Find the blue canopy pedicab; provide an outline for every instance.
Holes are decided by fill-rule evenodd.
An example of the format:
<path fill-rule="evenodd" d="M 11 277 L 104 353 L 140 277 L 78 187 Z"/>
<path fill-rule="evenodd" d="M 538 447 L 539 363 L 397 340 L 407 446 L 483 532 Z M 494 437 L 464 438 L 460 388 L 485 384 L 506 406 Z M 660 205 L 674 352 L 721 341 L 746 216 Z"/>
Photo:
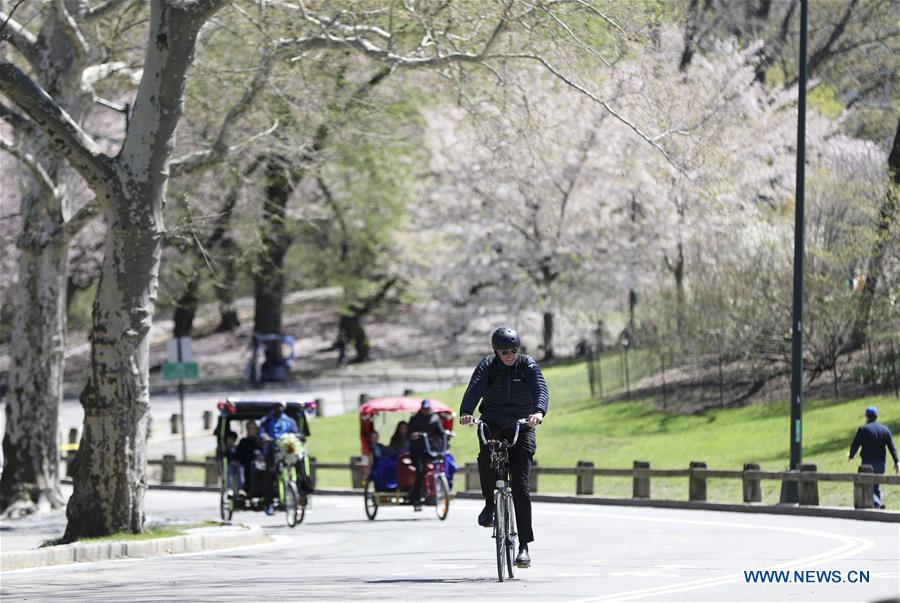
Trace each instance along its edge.
<path fill-rule="evenodd" d="M 316 402 L 233 400 L 229 399 L 218 403 L 219 417 L 214 433 L 217 439 L 217 458 L 220 463 L 220 513 L 223 520 L 230 520 L 234 511 L 263 511 L 270 505 L 269 514 L 274 509 L 285 511 L 287 525 L 293 527 L 304 520 L 308 497 L 314 487 L 310 477 L 309 457 L 304 443 L 310 434 L 306 413 L 315 411 Z M 263 420 L 279 404 L 284 406 L 284 414 L 296 421 L 299 434 L 284 433 L 275 442 L 262 435 L 255 439 L 246 436 L 236 448 L 237 433 L 233 428 L 246 423 Z M 236 458 L 236 450 L 250 451 L 244 458 Z M 250 440 L 245 447 L 243 440 Z"/>
<path fill-rule="evenodd" d="M 420 409 L 423 400 L 409 397 L 383 397 L 369 400 L 359 407 L 361 451 L 371 459 L 370 470 L 364 484 L 364 501 L 366 516 L 373 521 L 380 506 L 415 505 L 409 493 L 414 486 L 416 470 L 408 452 L 374 442 L 372 437 L 376 430 L 376 420 L 388 413 L 403 413 L 408 418 Z M 439 417 L 443 432 L 443 441 L 437 445 L 425 436 L 424 441 L 430 460 L 426 465 L 423 483 L 425 505 L 434 506 L 439 519 L 446 520 L 450 501 L 454 496 L 452 489 L 456 467 L 449 451 L 449 439 L 453 434 L 454 411 L 441 402 L 431 399 L 430 404 L 433 412 Z"/>

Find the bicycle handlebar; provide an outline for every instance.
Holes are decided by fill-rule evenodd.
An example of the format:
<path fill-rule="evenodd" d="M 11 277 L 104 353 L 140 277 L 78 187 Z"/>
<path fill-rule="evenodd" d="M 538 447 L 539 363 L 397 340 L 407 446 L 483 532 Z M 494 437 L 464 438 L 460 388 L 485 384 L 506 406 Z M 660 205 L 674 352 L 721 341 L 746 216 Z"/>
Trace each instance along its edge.
<path fill-rule="evenodd" d="M 479 438 L 484 445 L 487 445 L 488 443 L 484 435 L 484 428 L 485 422 L 480 419 L 475 419 L 470 425 L 478 425 L 478 430 Z M 515 446 L 520 432 L 520 426 L 528 424 L 528 419 L 518 419 L 515 423 L 515 432 L 513 440 L 509 445 L 509 447 Z"/>

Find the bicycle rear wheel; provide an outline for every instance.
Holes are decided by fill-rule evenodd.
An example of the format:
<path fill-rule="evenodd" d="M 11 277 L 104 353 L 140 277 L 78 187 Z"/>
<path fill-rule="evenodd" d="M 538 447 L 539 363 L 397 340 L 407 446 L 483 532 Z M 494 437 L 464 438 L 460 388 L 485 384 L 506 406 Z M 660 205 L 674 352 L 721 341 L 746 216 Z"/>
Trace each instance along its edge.
<path fill-rule="evenodd" d="M 498 491 L 495 496 L 495 504 L 494 533 L 496 544 L 497 565 L 498 577 L 500 582 L 504 582 L 504 574 L 507 568 L 506 558 L 507 554 L 506 537 L 506 524 L 505 526 L 506 513 L 504 512 L 505 500 L 504 496 Z"/>

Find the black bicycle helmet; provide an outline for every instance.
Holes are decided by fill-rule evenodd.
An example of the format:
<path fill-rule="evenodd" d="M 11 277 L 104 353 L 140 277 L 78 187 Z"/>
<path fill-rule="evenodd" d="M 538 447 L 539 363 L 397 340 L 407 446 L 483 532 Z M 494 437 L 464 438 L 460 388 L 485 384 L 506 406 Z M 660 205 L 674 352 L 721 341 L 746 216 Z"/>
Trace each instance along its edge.
<path fill-rule="evenodd" d="M 494 331 L 491 337 L 491 341 L 493 350 L 516 349 L 520 347 L 520 339 L 518 334 L 514 329 L 507 327 L 500 327 Z"/>

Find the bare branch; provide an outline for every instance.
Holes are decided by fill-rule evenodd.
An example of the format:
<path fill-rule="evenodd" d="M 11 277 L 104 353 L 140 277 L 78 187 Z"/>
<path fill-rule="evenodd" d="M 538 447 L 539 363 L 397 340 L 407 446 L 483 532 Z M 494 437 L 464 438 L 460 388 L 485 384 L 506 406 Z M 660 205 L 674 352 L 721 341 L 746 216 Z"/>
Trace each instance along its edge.
<path fill-rule="evenodd" d="M 70 240 L 76 236 L 84 226 L 88 224 L 93 218 L 99 214 L 100 206 L 98 199 L 95 197 L 77 211 L 70 219 L 65 222 L 62 228 L 63 235 L 66 240 Z"/>
<path fill-rule="evenodd" d="M 196 171 L 220 161 L 234 148 L 229 145 L 232 129 L 241 116 L 248 111 L 255 98 L 265 83 L 271 70 L 275 57 L 275 53 L 266 53 L 254 77 L 241 97 L 231 108 L 223 119 L 218 135 L 210 150 L 194 153 L 170 163 L 170 173 L 174 176 Z M 271 132 L 275 128 L 271 128 L 266 132 Z"/>
<path fill-rule="evenodd" d="M 0 10 L 0 18 L 3 22 L 0 32 L 0 45 L 4 40 L 9 39 L 15 49 L 24 56 L 29 63 L 33 66 L 38 64 L 39 58 L 36 43 L 36 37 L 15 20 L 11 18 L 16 8 L 24 2 L 19 1 L 9 13 Z"/>
<path fill-rule="evenodd" d="M 39 86 L 17 67 L 11 63 L 0 61 L 0 90 L 21 110 L 29 116 L 36 126 L 46 134 L 55 148 L 63 154 L 88 183 L 95 192 L 104 191 L 115 180 L 110 158 L 103 153 L 93 139 Z"/>
<path fill-rule="evenodd" d="M 107 1 L 95 7 L 91 8 L 81 15 L 81 18 L 87 21 L 92 21 L 103 17 L 114 11 L 116 9 L 121 5 L 125 3 L 125 0 L 107 0 Z"/>
<path fill-rule="evenodd" d="M 599 105 L 613 117 L 631 130 L 660 153 L 668 163 L 681 173 L 685 172 L 684 168 L 675 162 L 664 148 L 658 142 L 660 136 L 653 137 L 645 133 L 636 125 L 624 117 L 607 102 L 564 75 L 542 56 L 522 53 L 505 53 L 498 55 L 489 55 L 485 57 L 486 61 L 493 58 L 515 58 L 535 61 L 539 63 L 552 74 L 564 83 L 586 96 Z"/>
<path fill-rule="evenodd" d="M 479 52 L 442 52 L 437 46 L 426 40 L 413 50 L 406 54 L 400 54 L 392 50 L 392 39 L 388 38 L 388 47 L 379 46 L 359 34 L 369 33 L 371 28 L 330 23 L 326 23 L 309 15 L 304 9 L 308 21 L 319 26 L 322 30 L 320 35 L 314 37 L 283 39 L 278 41 L 278 47 L 282 53 L 298 52 L 318 48 L 351 48 L 371 58 L 399 67 L 410 68 L 439 66 L 455 62 L 481 62 L 493 47 L 502 32 L 506 29 L 508 22 L 505 13 L 499 20 Z M 435 48 L 437 55 L 421 57 L 421 53 Z M 328 27 L 333 27 L 344 33 L 338 35 L 329 32 Z"/>
<path fill-rule="evenodd" d="M 68 11 L 63 0 L 56 0 L 53 5 L 54 10 L 74 52 L 77 63 L 83 65 L 88 54 L 88 45 L 82 34 L 78 25 Z"/>
<path fill-rule="evenodd" d="M 278 119 L 268 128 L 258 133 L 235 145 L 228 147 L 227 152 L 217 159 L 209 159 L 214 151 L 208 150 L 191 153 L 170 163 L 170 174 L 175 177 L 196 172 L 198 170 L 212 165 L 217 161 L 221 160 L 227 155 L 247 146 L 258 140 L 268 136 L 275 132 L 280 125 Z"/>
<path fill-rule="evenodd" d="M 7 140 L 0 138 L 0 149 L 4 150 L 15 157 L 31 171 L 44 193 L 50 198 L 54 199 L 58 198 L 58 192 L 56 187 L 46 170 L 42 167 L 34 156 L 24 151 Z"/>

